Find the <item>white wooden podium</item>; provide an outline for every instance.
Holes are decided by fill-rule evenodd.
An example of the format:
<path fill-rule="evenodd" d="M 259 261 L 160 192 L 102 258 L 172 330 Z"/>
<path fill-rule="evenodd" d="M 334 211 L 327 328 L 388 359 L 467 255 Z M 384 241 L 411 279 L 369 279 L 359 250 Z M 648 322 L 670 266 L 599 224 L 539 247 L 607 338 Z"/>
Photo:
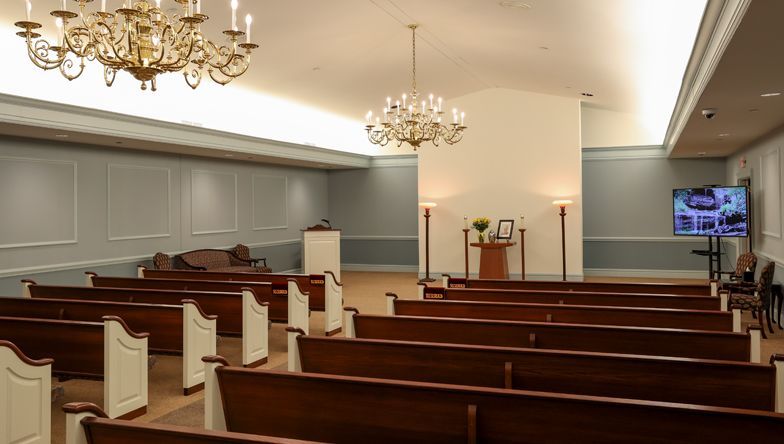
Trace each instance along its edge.
<path fill-rule="evenodd" d="M 303 234 L 302 269 L 304 274 L 322 274 L 326 271 L 332 271 L 335 275 L 337 280 L 341 281 L 341 255 L 340 250 L 341 230 L 316 225 L 316 226 L 302 230 Z"/>

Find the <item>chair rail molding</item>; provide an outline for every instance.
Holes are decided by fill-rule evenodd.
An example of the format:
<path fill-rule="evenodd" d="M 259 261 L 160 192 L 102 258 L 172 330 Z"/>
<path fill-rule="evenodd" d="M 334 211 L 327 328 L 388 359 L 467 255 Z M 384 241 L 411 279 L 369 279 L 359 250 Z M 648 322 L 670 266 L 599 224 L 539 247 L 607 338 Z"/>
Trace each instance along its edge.
<path fill-rule="evenodd" d="M 661 237 L 639 236 L 623 236 L 621 237 L 585 237 L 582 239 L 586 242 L 653 242 L 692 243 L 703 242 L 704 239 L 699 237 Z"/>

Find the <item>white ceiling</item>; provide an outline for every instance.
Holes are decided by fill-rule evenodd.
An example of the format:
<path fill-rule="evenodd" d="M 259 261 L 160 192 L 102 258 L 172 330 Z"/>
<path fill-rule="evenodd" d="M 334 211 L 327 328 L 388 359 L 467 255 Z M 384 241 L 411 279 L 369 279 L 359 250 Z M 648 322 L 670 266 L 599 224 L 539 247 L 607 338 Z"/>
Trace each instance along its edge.
<path fill-rule="evenodd" d="M 240 0 L 241 16 L 249 12 L 254 16 L 253 37 L 262 47 L 255 52 L 250 73 L 226 88 L 255 92 L 335 115 L 342 133 L 357 131 L 350 139 L 320 139 L 315 134 L 291 141 L 291 136 L 247 122 L 227 128 L 220 120 L 234 111 L 257 112 L 273 103 L 247 95 L 242 108 L 213 104 L 205 110 L 204 103 L 183 103 L 176 118 L 157 115 L 144 104 L 154 102 L 129 76 L 120 74 L 111 91 L 94 79 L 82 78 L 70 84 L 55 72 L 37 74 L 24 55 L 21 39 L 10 40 L 11 23 L 24 17 L 23 0 L 3 0 L 10 6 L 0 10 L 0 43 L 18 45 L 19 50 L 12 53 L 16 78 L 0 83 L 0 92 L 46 99 L 179 122 L 186 120 L 234 132 L 303 143 L 367 153 L 361 121 L 367 110 L 380 111 L 387 96 L 398 96 L 410 88 L 410 32 L 405 25 L 412 22 L 421 24 L 418 52 L 418 80 L 420 92 L 441 95 L 447 100 L 487 88 L 509 88 L 584 99 L 589 105 L 638 115 L 657 121 L 663 138 L 707 0 L 525 0 L 531 9 L 501 7 L 496 0 Z M 229 26 L 229 0 L 204 0 L 203 12 L 211 16 L 206 32 L 216 34 Z M 58 6 L 59 0 L 34 0 L 34 18 L 51 26 L 48 11 Z M 178 76 L 176 82 L 160 82 L 158 96 L 167 97 L 165 89 L 176 89 L 178 94 L 188 94 L 189 89 Z M 120 7 L 121 0 L 109 0 L 110 8 Z M 92 91 L 68 95 L 78 83 L 81 91 Z M 291 133 L 310 130 L 305 126 L 292 128 Z M 114 89 L 134 97 L 126 100 Z M 174 5 L 173 0 L 163 0 L 164 7 Z M 202 114 L 190 116 L 195 108 L 201 108 Z M 581 97 L 582 92 L 594 93 L 592 98 Z M 469 125 L 472 110 L 466 110 Z"/>

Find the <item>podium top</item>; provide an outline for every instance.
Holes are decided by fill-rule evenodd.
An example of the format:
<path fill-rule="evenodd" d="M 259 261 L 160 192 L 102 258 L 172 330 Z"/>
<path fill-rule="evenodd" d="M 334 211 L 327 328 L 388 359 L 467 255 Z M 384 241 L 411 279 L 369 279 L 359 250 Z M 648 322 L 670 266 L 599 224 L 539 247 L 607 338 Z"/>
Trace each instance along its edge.
<path fill-rule="evenodd" d="M 300 230 L 304 232 L 307 231 L 341 231 L 341 229 L 337 229 L 328 227 L 320 224 L 317 224 L 317 225 L 303 229 Z"/>
<path fill-rule="evenodd" d="M 516 242 L 496 242 L 494 243 L 486 242 L 484 243 L 470 243 L 471 246 L 480 248 L 485 249 L 498 249 L 510 247 L 516 245 Z"/>

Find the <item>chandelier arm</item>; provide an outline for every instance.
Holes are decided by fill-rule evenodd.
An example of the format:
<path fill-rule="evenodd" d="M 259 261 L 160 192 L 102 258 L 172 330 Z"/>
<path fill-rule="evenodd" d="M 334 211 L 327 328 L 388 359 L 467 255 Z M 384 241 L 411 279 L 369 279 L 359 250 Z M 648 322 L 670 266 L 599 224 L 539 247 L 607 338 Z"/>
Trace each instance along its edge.
<path fill-rule="evenodd" d="M 80 57 L 79 69 L 73 74 L 69 73 L 68 70 L 73 69 L 75 63 L 73 59 L 66 57 L 63 62 L 59 67 L 61 73 L 67 80 L 71 81 L 81 76 L 84 71 L 85 66 L 83 57 Z"/>
<path fill-rule="evenodd" d="M 28 34 L 27 43 L 28 55 L 31 61 L 38 67 L 45 70 L 49 70 L 57 68 L 61 64 L 65 58 L 65 54 L 61 54 L 52 50 L 49 42 L 42 38 L 35 42 Z M 54 51 L 57 55 L 57 59 L 52 59 L 48 56 Z"/>
<path fill-rule="evenodd" d="M 228 77 L 235 78 L 242 76 L 246 72 L 249 67 L 249 63 L 245 63 L 244 58 L 240 59 L 241 64 L 240 71 L 236 71 L 232 70 L 227 72 L 228 66 L 224 68 L 218 68 L 219 71 L 224 75 Z"/>
<path fill-rule="evenodd" d="M 224 45 L 218 48 L 214 43 L 210 42 L 215 50 L 218 57 L 218 63 L 213 63 L 208 60 L 207 63 L 212 67 L 217 69 L 221 69 L 227 67 L 231 63 L 232 63 L 237 55 L 236 52 L 236 38 L 232 38 L 232 47 L 231 49 Z M 226 57 L 225 63 L 221 63 L 222 57 Z"/>
<path fill-rule="evenodd" d="M 186 71 L 183 74 L 186 82 L 191 88 L 195 90 L 200 84 L 202 79 L 202 74 L 200 70 L 193 69 L 190 73 Z M 190 78 L 194 78 L 195 80 L 193 83 Z"/>
<path fill-rule="evenodd" d="M 114 68 L 109 66 L 105 66 L 104 69 L 104 79 L 107 86 L 110 87 L 112 86 L 116 77 L 117 70 Z"/>
<path fill-rule="evenodd" d="M 234 78 L 235 77 L 229 77 L 226 79 L 221 79 L 215 76 L 214 72 L 216 71 L 213 69 L 209 69 L 208 72 L 211 79 L 215 82 L 221 85 L 226 85 L 231 82 Z"/>

